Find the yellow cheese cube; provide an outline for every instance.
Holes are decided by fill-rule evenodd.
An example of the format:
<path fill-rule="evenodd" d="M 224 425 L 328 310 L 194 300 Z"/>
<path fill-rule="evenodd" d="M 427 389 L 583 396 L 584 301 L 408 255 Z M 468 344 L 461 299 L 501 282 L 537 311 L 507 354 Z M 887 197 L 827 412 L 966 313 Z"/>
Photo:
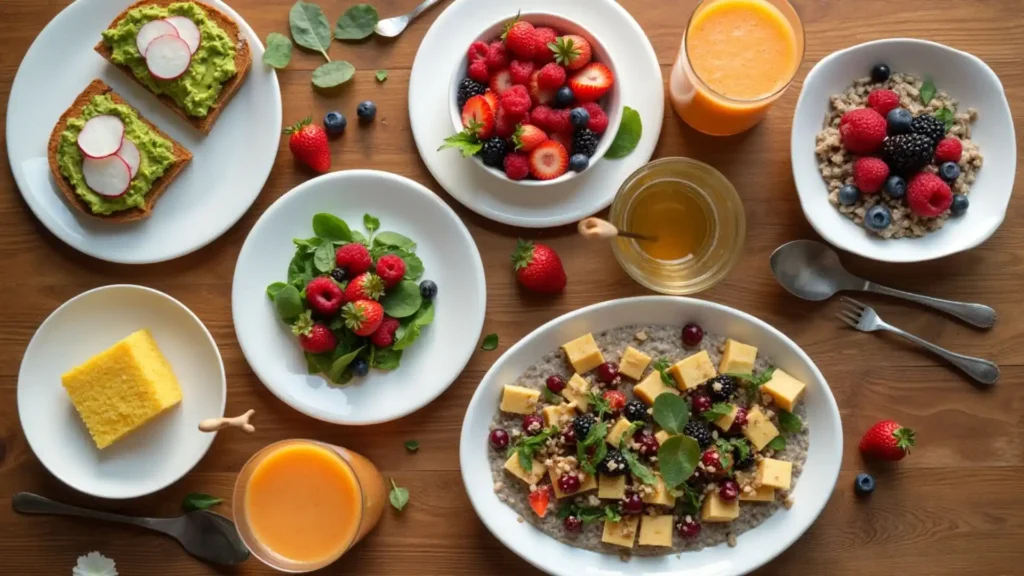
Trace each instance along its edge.
<path fill-rule="evenodd" d="M 617 522 L 605 521 L 602 537 L 603 542 L 627 548 L 632 548 L 634 543 L 640 518 L 639 516 L 625 516 L 621 521 Z"/>
<path fill-rule="evenodd" d="M 664 515 L 652 516 L 646 515 L 642 517 L 638 545 L 645 546 L 655 546 L 672 547 L 673 522 L 673 515 Z"/>
<path fill-rule="evenodd" d="M 570 402 L 556 405 L 546 406 L 541 411 L 544 422 L 546 427 L 557 426 L 561 429 L 575 416 L 576 412 L 574 403 Z"/>
<path fill-rule="evenodd" d="M 750 374 L 752 373 L 757 353 L 756 347 L 741 343 L 732 339 L 727 339 L 719 367 L 719 372 L 725 374 Z"/>
<path fill-rule="evenodd" d="M 567 383 L 566 387 L 561 392 L 562 396 L 576 405 L 577 410 L 584 413 L 589 410 L 589 398 L 590 384 L 578 374 L 574 374 Z"/>
<path fill-rule="evenodd" d="M 671 507 L 675 505 L 676 498 L 668 490 L 660 474 L 656 474 L 656 482 L 653 486 L 654 492 L 649 494 L 645 493 L 642 498 L 643 502 L 654 505 L 659 505 Z"/>
<path fill-rule="evenodd" d="M 669 371 L 676 381 L 677 385 L 680 390 L 687 390 L 695 388 L 699 385 L 716 376 L 717 374 L 708 354 L 704 349 L 702 351 L 686 358 L 672 366 Z"/>
<path fill-rule="evenodd" d="M 576 372 L 582 374 L 594 369 L 605 361 L 600 351 L 592 334 L 589 333 L 563 345 L 562 347 L 566 354 L 570 363 Z"/>
<path fill-rule="evenodd" d="M 611 476 L 600 474 L 598 480 L 598 497 L 602 499 L 620 499 L 625 495 L 626 479 L 626 475 Z"/>
<path fill-rule="evenodd" d="M 639 383 L 633 387 L 633 391 L 636 396 L 647 404 L 652 405 L 657 397 L 664 393 L 680 394 L 679 390 L 667 385 L 662 381 L 660 372 L 653 371 Z"/>
<path fill-rule="evenodd" d="M 701 514 L 702 520 L 706 522 L 728 522 L 737 518 L 740 512 L 738 500 L 726 501 L 721 499 L 717 491 L 706 494 L 702 507 Z"/>
<path fill-rule="evenodd" d="M 538 390 L 512 385 L 505 385 L 503 391 L 502 399 L 500 405 L 500 410 L 505 412 L 521 414 L 534 414 L 541 394 L 542 393 Z"/>
<path fill-rule="evenodd" d="M 659 444 L 660 445 L 664 443 L 667 439 L 671 437 L 671 436 L 667 431 L 663 430 L 658 430 L 654 435 Z"/>
<path fill-rule="evenodd" d="M 63 375 L 62 383 L 73 405 L 85 424 L 97 448 L 103 449 L 180 402 L 182 393 L 171 367 L 148 330 L 141 330 L 131 334 Z"/>
<path fill-rule="evenodd" d="M 651 360 L 651 357 L 631 347 L 627 347 L 619 363 L 619 374 L 623 375 L 634 380 L 639 381 Z"/>
<path fill-rule="evenodd" d="M 806 388 L 806 384 L 780 369 L 776 369 L 772 374 L 772 378 L 761 387 L 763 391 L 771 395 L 776 405 L 785 410 L 792 412 L 795 406 L 802 397 Z"/>
<path fill-rule="evenodd" d="M 769 502 L 774 500 L 775 496 L 775 488 L 766 485 L 762 485 L 751 493 L 741 491 L 739 495 L 739 501 L 748 501 Z"/>
<path fill-rule="evenodd" d="M 714 421 L 715 425 L 724 431 L 728 431 L 734 421 L 739 408 L 735 405 L 731 405 L 732 407 L 730 413 L 720 417 Z"/>
<path fill-rule="evenodd" d="M 606 442 L 612 446 L 618 448 L 623 435 L 632 423 L 624 417 L 620 417 L 610 429 L 606 437 Z"/>
<path fill-rule="evenodd" d="M 544 475 L 547 471 L 546 465 L 536 459 L 532 460 L 532 466 L 530 471 L 528 472 L 520 465 L 517 453 L 513 453 L 506 462 L 504 466 L 505 470 L 511 473 L 529 485 L 536 484 Z"/>
<path fill-rule="evenodd" d="M 748 411 L 747 420 L 747 424 L 743 429 L 743 434 L 751 443 L 757 451 L 761 450 L 773 439 L 779 435 L 779 431 L 769 419 L 764 414 L 759 407 L 755 406 Z"/>
<path fill-rule="evenodd" d="M 765 458 L 758 463 L 757 476 L 763 486 L 769 486 L 773 488 L 784 490 L 788 490 L 791 486 L 792 464 L 791 462 L 767 458 Z"/>
<path fill-rule="evenodd" d="M 549 467 L 548 474 L 552 483 L 556 497 L 560 499 L 581 494 L 585 492 L 597 489 L 598 485 L 596 478 L 592 475 L 579 471 L 573 473 L 575 474 L 583 474 L 584 478 L 580 483 L 580 487 L 575 493 L 571 494 L 564 493 L 559 487 L 558 483 L 558 479 L 562 476 L 563 472 L 555 467 Z"/>

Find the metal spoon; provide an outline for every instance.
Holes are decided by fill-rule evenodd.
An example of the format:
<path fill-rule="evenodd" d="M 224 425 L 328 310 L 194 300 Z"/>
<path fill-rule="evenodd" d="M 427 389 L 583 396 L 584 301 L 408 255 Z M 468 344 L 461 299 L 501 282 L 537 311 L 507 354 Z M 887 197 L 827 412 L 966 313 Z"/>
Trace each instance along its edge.
<path fill-rule="evenodd" d="M 379 21 L 374 29 L 376 34 L 385 37 L 395 37 L 402 33 L 409 24 L 424 11 L 438 2 L 440 0 L 426 0 L 409 13 Z"/>
<path fill-rule="evenodd" d="M 14 495 L 12 499 L 12 509 L 25 514 L 67 515 L 135 525 L 168 535 L 178 540 L 189 553 L 202 560 L 221 565 L 233 565 L 242 563 L 249 558 L 249 551 L 241 539 L 233 522 L 223 516 L 207 511 L 195 511 L 176 518 L 139 518 L 86 509 L 54 501 L 32 493 L 22 492 Z"/>
<path fill-rule="evenodd" d="M 794 296 L 813 301 L 826 300 L 839 291 L 866 291 L 901 298 L 945 312 L 977 327 L 990 328 L 995 324 L 996 312 L 991 308 L 982 304 L 958 302 L 929 297 L 882 286 L 852 275 L 842 265 L 836 252 L 826 245 L 819 242 L 808 240 L 798 240 L 782 245 L 773 252 L 770 259 L 772 271 L 780 284 Z"/>

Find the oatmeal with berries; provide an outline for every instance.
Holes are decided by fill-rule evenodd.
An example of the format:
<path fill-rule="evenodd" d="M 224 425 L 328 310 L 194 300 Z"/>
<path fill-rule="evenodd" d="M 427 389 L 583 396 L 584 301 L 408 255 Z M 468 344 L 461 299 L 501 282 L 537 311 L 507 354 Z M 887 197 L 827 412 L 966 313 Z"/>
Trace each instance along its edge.
<path fill-rule="evenodd" d="M 504 388 L 499 409 L 490 427 L 490 457 L 495 493 L 525 521 L 566 544 L 590 550 L 621 555 L 660 555 L 695 550 L 724 543 L 734 547 L 737 537 L 793 503 L 791 494 L 807 457 L 808 435 L 801 401 L 807 385 L 760 356 L 755 345 L 709 334 L 691 323 L 681 330 L 678 326 L 629 326 L 582 336 L 549 353 Z"/>
<path fill-rule="evenodd" d="M 815 151 L 819 164 L 819 170 L 827 185 L 830 203 L 854 222 L 882 238 L 916 238 L 940 229 L 949 218 L 963 215 L 969 207 L 968 194 L 982 165 L 983 158 L 978 147 L 971 139 L 971 125 L 979 114 L 973 107 L 961 112 L 958 101 L 926 79 L 909 74 L 892 73 L 881 63 L 872 69 L 870 76 L 858 79 L 842 93 L 832 96 L 823 129 L 817 134 Z"/>

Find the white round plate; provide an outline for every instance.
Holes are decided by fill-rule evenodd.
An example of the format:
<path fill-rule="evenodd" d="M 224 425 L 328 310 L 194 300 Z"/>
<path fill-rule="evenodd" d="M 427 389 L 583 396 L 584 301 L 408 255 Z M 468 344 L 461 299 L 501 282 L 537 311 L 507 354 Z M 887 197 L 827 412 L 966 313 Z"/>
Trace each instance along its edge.
<path fill-rule="evenodd" d="M 430 190 L 407 178 L 380 171 L 352 170 L 330 173 L 305 182 L 278 199 L 254 225 L 242 247 L 235 270 L 232 288 L 232 312 L 237 337 L 246 359 L 260 380 L 280 399 L 306 415 L 333 423 L 355 425 L 375 424 L 400 418 L 432 402 L 454 382 L 475 350 L 483 326 L 486 304 L 486 287 L 482 261 L 473 239 L 454 211 Z M 265 290 L 269 284 L 286 280 L 287 268 L 296 251 L 292 239 L 312 237 L 311 220 L 316 213 L 329 213 L 344 219 L 353 230 L 362 230 L 363 215 L 368 213 L 380 219 L 381 229 L 400 233 L 417 242 L 416 252 L 426 268 L 423 279 L 433 279 L 440 289 L 435 301 L 435 320 L 404 353 L 399 368 L 392 371 L 375 370 L 345 386 L 331 385 L 320 375 L 310 375 L 301 349 L 290 329 L 279 318 Z"/>
<path fill-rule="evenodd" d="M 15 78 L 8 103 L 6 137 L 11 170 L 24 199 L 37 218 L 58 238 L 85 254 L 112 262 L 138 264 L 164 261 L 188 254 L 215 240 L 239 220 L 257 198 L 271 170 L 279 145 L 282 113 L 280 89 L 275 73 L 262 64 L 263 45 L 242 17 L 219 0 L 202 0 L 235 20 L 250 45 L 253 62 L 245 82 L 226 107 L 208 135 L 203 135 L 162 104 L 159 100 L 93 51 L 103 29 L 134 0 L 78 0 L 59 13 L 40 33 L 24 57 Z M 192 152 L 192 160 L 158 200 L 150 217 L 135 223 L 110 223 L 84 214 L 70 206 L 57 188 L 47 162 L 47 141 L 56 121 L 94 78 L 101 78 L 143 115 Z"/>
<path fill-rule="evenodd" d="M 30 447 L 46 468 L 67 485 L 93 496 L 116 499 L 134 498 L 157 492 L 181 478 L 199 462 L 213 442 L 215 434 L 199 432 L 197 423 L 206 418 L 223 416 L 226 398 L 226 378 L 218 347 L 201 321 L 187 307 L 168 295 L 145 287 L 130 285 L 112 285 L 89 290 L 64 303 L 42 323 L 28 345 L 20 367 L 17 392 L 19 418 Z M 62 385 L 61 375 L 139 329 L 149 329 L 176 376 L 182 391 L 181 403 L 105 449 L 97 449 Z"/>
<path fill-rule="evenodd" d="M 502 355 L 482 379 L 466 411 L 460 442 L 460 463 L 463 480 L 474 509 L 490 531 L 511 550 L 540 569 L 558 576 L 656 576 L 683 574 L 730 576 L 749 573 L 786 550 L 810 527 L 826 505 L 837 480 L 843 453 L 842 425 L 836 402 L 822 374 L 802 349 L 772 326 L 746 313 L 715 303 L 683 297 L 648 296 L 607 301 L 566 314 L 536 329 Z M 781 509 L 757 527 L 741 534 L 734 549 L 724 543 L 698 551 L 657 557 L 634 557 L 626 564 L 616 555 L 602 554 L 565 545 L 525 522 L 517 521 L 517 513 L 496 497 L 490 466 L 489 425 L 499 405 L 503 385 L 514 381 L 531 365 L 566 342 L 588 332 L 598 332 L 626 325 L 663 325 L 668 322 L 681 326 L 690 321 L 699 323 L 708 331 L 757 346 L 759 353 L 771 358 L 774 364 L 808 384 L 805 399 L 810 440 L 807 459 L 802 473 L 792 493 L 795 503 L 790 510 Z"/>
<path fill-rule="evenodd" d="M 548 0 L 523 0 L 513 5 L 489 0 L 460 0 L 449 5 L 429 29 L 420 45 L 410 77 L 409 108 L 412 130 L 419 153 L 432 175 L 450 195 L 475 212 L 490 219 L 510 225 L 534 228 L 553 227 L 578 221 L 609 206 L 622 182 L 638 168 L 650 160 L 660 134 L 664 113 L 664 86 L 657 57 L 644 31 L 624 8 L 612 0 L 565 0 L 554 4 Z M 618 65 L 616 82 L 620 87 L 620 103 L 639 111 L 643 126 L 642 138 L 634 151 L 623 159 L 602 159 L 578 176 L 556 185 L 543 187 L 526 187 L 496 178 L 453 150 L 437 150 L 444 138 L 453 134 L 450 110 L 450 67 L 463 58 L 471 42 L 486 28 L 503 16 L 512 18 L 517 11 L 551 13 L 576 22 L 599 38 Z"/>
<path fill-rule="evenodd" d="M 791 163 L 801 205 L 810 224 L 827 241 L 837 247 L 873 260 L 906 263 L 932 260 L 974 248 L 989 238 L 1003 222 L 1012 191 L 1016 168 L 1016 144 L 1012 116 L 1000 80 L 987 64 L 975 56 L 940 44 L 917 39 L 897 38 L 869 42 L 832 53 L 814 66 L 805 79 L 795 111 L 791 134 Z M 937 87 L 957 99 L 961 110 L 971 107 L 978 109 L 978 118 L 971 128 L 972 138 L 979 146 L 985 161 L 969 193 L 970 207 L 963 217 L 949 219 L 942 228 L 923 237 L 885 240 L 857 225 L 829 203 L 827 187 L 819 172 L 815 150 L 815 137 L 823 125 L 831 96 L 842 92 L 857 78 L 868 76 L 871 66 L 883 61 L 894 71 L 932 78 Z"/>

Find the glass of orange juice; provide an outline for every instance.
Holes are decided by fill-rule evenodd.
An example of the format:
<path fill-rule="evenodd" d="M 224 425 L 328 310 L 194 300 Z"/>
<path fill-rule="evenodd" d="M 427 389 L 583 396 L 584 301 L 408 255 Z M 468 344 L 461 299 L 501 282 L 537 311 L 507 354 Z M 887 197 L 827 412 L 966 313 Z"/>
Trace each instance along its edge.
<path fill-rule="evenodd" d="M 310 440 L 284 440 L 263 448 L 246 463 L 236 481 L 234 492 L 234 518 L 241 538 L 255 556 L 271 567 L 284 572 L 297 573 L 313 571 L 333 563 L 376 526 L 382 513 L 386 497 L 384 481 L 376 467 L 363 456 L 340 447 Z"/>
<path fill-rule="evenodd" d="M 791 83 L 801 63 L 804 53 L 804 34 L 801 22 L 795 10 L 787 0 L 702 0 L 690 17 L 670 79 L 669 88 L 671 101 L 675 110 L 684 121 L 696 130 L 710 135 L 723 136 L 737 134 L 752 127 L 762 120 L 771 105 Z"/>

